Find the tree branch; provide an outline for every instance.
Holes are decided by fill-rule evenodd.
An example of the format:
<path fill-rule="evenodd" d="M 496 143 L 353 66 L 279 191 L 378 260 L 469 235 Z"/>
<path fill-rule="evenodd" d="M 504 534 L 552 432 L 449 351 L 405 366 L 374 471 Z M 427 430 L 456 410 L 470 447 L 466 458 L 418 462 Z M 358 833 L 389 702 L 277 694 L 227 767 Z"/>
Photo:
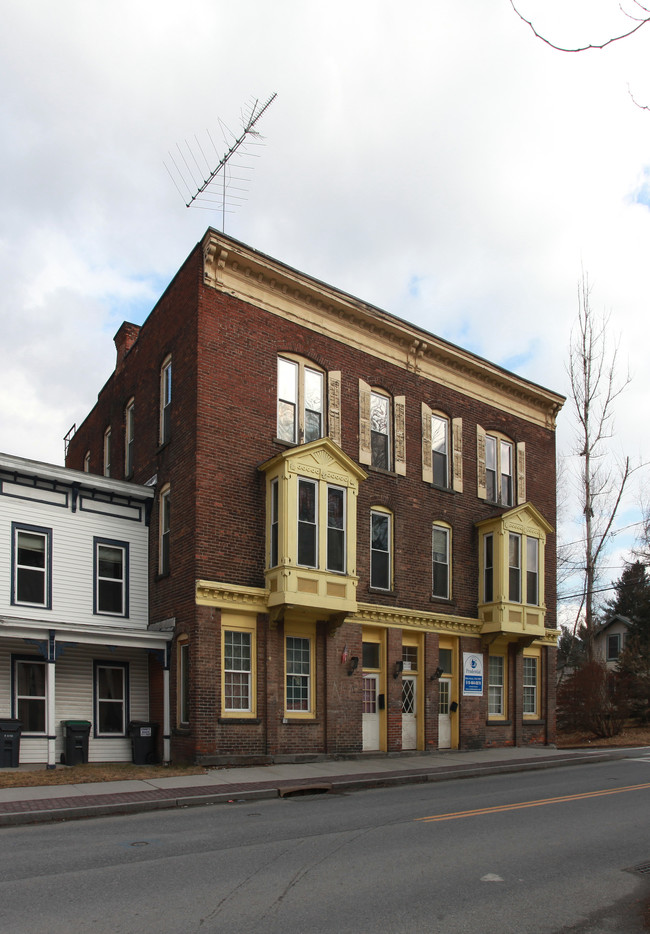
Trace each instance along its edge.
<path fill-rule="evenodd" d="M 578 47 L 564 47 L 556 44 L 537 31 L 531 20 L 527 19 L 516 7 L 514 0 L 510 0 L 511 5 L 515 13 L 523 22 L 529 26 L 535 36 L 554 50 L 573 53 L 596 49 L 601 50 L 613 43 L 629 37 L 638 31 L 644 26 L 650 22 L 650 15 L 640 18 L 634 17 L 620 6 L 621 11 L 630 19 L 637 23 L 634 27 L 619 35 L 610 38 L 602 43 L 590 44 Z M 650 14 L 650 10 L 643 6 L 636 0 L 635 4 L 646 13 Z"/>

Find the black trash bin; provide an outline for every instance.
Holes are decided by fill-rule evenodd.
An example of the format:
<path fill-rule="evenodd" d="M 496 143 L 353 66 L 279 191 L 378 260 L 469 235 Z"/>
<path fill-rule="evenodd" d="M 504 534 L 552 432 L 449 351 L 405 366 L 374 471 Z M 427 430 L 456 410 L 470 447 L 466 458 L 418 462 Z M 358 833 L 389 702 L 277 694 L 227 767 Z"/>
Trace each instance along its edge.
<path fill-rule="evenodd" d="M 65 764 L 71 766 L 88 762 L 89 733 L 92 724 L 86 720 L 66 720 L 62 722 L 64 734 Z"/>
<path fill-rule="evenodd" d="M 132 763 L 140 765 L 150 764 L 154 764 L 158 762 L 156 747 L 158 724 L 146 721 L 131 721 L 129 724 L 129 732 L 132 743 Z"/>
<path fill-rule="evenodd" d="M 22 726 L 22 722 L 16 719 L 2 719 L 0 722 L 0 767 L 11 768 L 18 768 L 19 764 L 19 759 L 20 741 Z"/>

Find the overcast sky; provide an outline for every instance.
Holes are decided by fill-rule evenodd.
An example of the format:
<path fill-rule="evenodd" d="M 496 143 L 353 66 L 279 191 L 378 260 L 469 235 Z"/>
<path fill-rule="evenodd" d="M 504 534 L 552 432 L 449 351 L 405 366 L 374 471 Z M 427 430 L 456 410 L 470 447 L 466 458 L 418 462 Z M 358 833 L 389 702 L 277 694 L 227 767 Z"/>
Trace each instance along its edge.
<path fill-rule="evenodd" d="M 250 99 L 279 95 L 258 126 L 265 138 L 247 187 L 247 201 L 226 219 L 226 233 L 299 269 L 449 339 L 554 390 L 567 394 L 566 360 L 582 268 L 591 279 L 593 308 L 610 315 L 611 342 L 619 342 L 620 367 L 633 378 L 617 413 L 614 451 L 637 460 L 649 457 L 650 368 L 647 363 L 650 224 L 650 109 L 650 26 L 602 51 L 563 55 L 537 40 L 506 0 L 331 0 L 326 4 L 300 0 L 155 0 L 0 0 L 1 133 L 0 294 L 0 451 L 62 464 L 64 434 L 86 414 L 115 364 L 113 336 L 123 320 L 142 322 L 172 276 L 209 225 L 221 226 L 220 213 L 185 207 L 163 163 L 186 140 L 213 138 L 221 155 L 227 147 L 218 120 L 238 134 L 241 110 Z M 557 44 L 594 45 L 630 27 L 614 0 L 520 0 L 520 10 Z M 630 530 L 619 536 L 609 560 L 613 577 L 632 539 Z M 618 526 L 638 521 L 639 484 L 634 485 Z M 572 449 L 569 405 L 559 419 L 559 451 Z"/>

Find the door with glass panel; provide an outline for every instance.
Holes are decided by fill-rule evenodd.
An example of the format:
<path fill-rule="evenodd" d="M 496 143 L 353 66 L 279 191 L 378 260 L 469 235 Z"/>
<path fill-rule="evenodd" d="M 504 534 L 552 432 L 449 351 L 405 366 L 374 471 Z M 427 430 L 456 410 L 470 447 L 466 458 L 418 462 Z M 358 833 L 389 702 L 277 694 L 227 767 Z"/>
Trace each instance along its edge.
<path fill-rule="evenodd" d="M 439 681 L 439 703 L 438 726 L 438 748 L 442 749 L 451 748 L 451 712 L 450 708 L 451 696 L 451 678 L 446 678 L 442 677 Z"/>
<path fill-rule="evenodd" d="M 417 678 L 413 675 L 403 675 L 402 682 L 402 750 L 409 750 L 417 748 Z"/>
<path fill-rule="evenodd" d="M 363 674 L 362 718 L 362 729 L 363 751 L 380 750 L 380 717 L 378 700 L 379 678 L 378 674 Z"/>

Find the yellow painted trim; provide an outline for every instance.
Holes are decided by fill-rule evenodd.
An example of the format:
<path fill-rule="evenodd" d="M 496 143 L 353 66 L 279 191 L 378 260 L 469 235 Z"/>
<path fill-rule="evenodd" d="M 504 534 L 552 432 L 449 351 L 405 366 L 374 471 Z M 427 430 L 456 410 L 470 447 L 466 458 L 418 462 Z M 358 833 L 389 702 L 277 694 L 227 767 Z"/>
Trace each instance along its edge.
<path fill-rule="evenodd" d="M 451 675 L 450 703 L 454 702 L 459 705 L 455 714 L 451 714 L 451 748 L 456 750 L 459 746 L 460 702 L 460 685 L 459 668 L 460 664 L 459 643 L 459 639 L 451 636 L 441 636 L 439 640 L 439 649 L 447 649 L 452 651 L 452 668 L 451 672 L 444 672 L 443 677 Z"/>
<path fill-rule="evenodd" d="M 284 718 L 294 720 L 315 720 L 316 714 L 316 622 L 302 622 L 294 620 L 285 624 L 283 647 L 283 659 L 284 681 L 283 687 L 284 695 Z M 308 639 L 310 644 L 309 711 L 296 711 L 287 709 L 287 688 L 286 641 L 288 637 Z"/>
<path fill-rule="evenodd" d="M 523 714 L 523 720 L 530 720 L 535 721 L 540 719 L 542 715 L 541 710 L 541 692 L 542 670 L 542 663 L 541 648 L 537 646 L 531 646 L 523 650 L 523 658 L 530 657 L 537 659 L 536 706 L 536 711 L 534 714 L 526 713 Z M 522 696 L 523 694 L 523 673 L 522 675 Z"/>
<path fill-rule="evenodd" d="M 563 396 L 528 381 L 436 336 L 268 257 L 210 228 L 203 238 L 204 284 L 262 308 L 266 311 L 435 382 L 501 411 L 520 417 L 550 430 L 554 430 L 556 417 L 565 400 Z"/>
<path fill-rule="evenodd" d="M 221 617 L 221 716 L 228 719 L 254 719 L 257 715 L 257 620 L 255 616 L 239 612 L 223 611 Z M 225 631 L 249 633 L 251 637 L 251 709 L 244 711 L 226 709 L 225 700 L 225 667 L 224 663 L 225 655 Z"/>

